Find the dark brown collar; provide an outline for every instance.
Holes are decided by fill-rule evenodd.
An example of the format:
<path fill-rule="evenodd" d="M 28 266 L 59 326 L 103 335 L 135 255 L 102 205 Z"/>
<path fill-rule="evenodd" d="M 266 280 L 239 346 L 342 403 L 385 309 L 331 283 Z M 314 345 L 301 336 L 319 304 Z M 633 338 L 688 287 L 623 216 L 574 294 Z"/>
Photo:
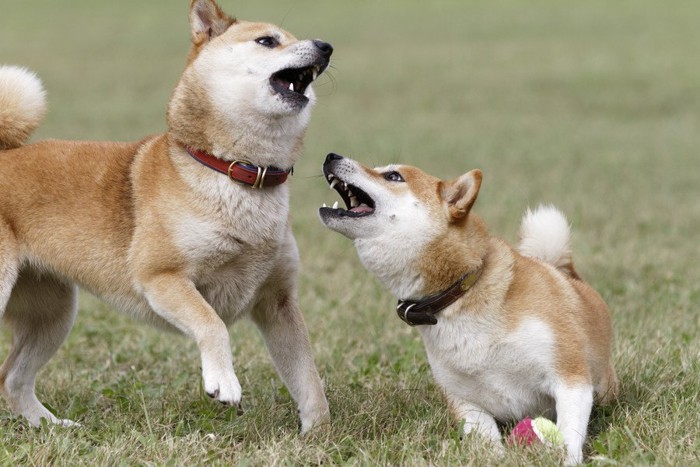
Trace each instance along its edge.
<path fill-rule="evenodd" d="M 214 170 L 227 175 L 233 180 L 240 182 L 253 188 L 259 188 L 275 186 L 284 183 L 293 169 L 285 170 L 270 166 L 266 167 L 257 166 L 245 160 L 235 160 L 231 162 L 220 159 L 213 155 L 204 151 L 195 149 L 184 144 L 182 145 L 189 155 L 202 164 Z"/>
<path fill-rule="evenodd" d="M 420 325 L 433 325 L 437 324 L 437 319 L 435 315 L 453 303 L 468 291 L 476 282 L 479 278 L 482 272 L 482 267 L 474 271 L 468 272 L 448 288 L 442 292 L 425 298 L 419 301 L 409 301 L 399 300 L 396 308 L 399 318 L 411 326 Z"/>

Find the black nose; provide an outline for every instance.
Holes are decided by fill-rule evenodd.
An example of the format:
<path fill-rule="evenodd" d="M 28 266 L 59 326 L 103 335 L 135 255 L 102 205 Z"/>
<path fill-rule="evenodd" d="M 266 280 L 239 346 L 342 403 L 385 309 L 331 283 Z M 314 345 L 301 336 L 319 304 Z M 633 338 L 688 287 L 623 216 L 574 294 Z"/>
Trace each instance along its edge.
<path fill-rule="evenodd" d="M 313 40 L 313 44 L 317 47 L 326 58 L 330 57 L 333 51 L 333 46 L 329 43 L 319 40 Z"/>
<path fill-rule="evenodd" d="M 335 160 L 339 160 L 343 159 L 343 156 L 333 153 L 329 153 L 326 158 L 325 163 L 328 163 Z"/>

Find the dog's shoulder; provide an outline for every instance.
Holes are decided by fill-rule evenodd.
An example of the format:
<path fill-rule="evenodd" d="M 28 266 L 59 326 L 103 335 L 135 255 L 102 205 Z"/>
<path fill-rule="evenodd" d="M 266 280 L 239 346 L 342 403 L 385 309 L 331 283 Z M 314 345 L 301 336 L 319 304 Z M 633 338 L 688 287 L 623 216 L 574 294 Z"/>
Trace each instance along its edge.
<path fill-rule="evenodd" d="M 465 297 L 460 311 L 472 309 L 480 314 L 498 313 L 507 297 L 515 277 L 517 258 L 517 253 L 502 239 L 492 236 L 488 241 L 481 277 Z"/>

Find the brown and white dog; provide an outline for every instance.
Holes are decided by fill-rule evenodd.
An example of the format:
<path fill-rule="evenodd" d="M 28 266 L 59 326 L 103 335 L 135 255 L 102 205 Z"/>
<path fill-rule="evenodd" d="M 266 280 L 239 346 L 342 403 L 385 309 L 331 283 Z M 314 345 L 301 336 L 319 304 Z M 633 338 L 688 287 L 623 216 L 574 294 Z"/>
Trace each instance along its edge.
<path fill-rule="evenodd" d="M 299 40 L 275 25 L 237 20 L 225 14 L 213 0 L 192 0 L 189 15 L 193 43 L 186 67 L 167 109 L 168 132 L 132 143 L 59 141 L 53 140 L 23 145 L 44 114 L 44 92 L 38 79 L 25 69 L 7 66 L 0 68 L 0 205 L 0 315 L 13 334 L 12 348 L 0 370 L 0 387 L 12 410 L 38 425 L 43 417 L 54 423 L 71 424 L 54 416 L 37 400 L 34 390 L 36 372 L 56 351 L 70 331 L 76 312 L 76 284 L 80 285 L 126 313 L 163 328 L 178 331 L 195 340 L 200 351 L 204 391 L 223 404 L 239 405 L 242 391 L 234 370 L 227 326 L 248 315 L 260 329 L 277 370 L 298 405 L 302 433 L 329 418 L 328 407 L 297 300 L 298 253 L 289 222 L 289 186 L 284 182 L 299 156 L 315 96 L 309 84 L 328 67 L 332 45 L 318 40 Z"/>
<path fill-rule="evenodd" d="M 497 421 L 505 422 L 528 417 L 544 416 L 555 419 L 567 446 L 567 462 L 580 462 L 594 395 L 606 403 L 614 397 L 618 383 L 611 361 L 611 320 L 604 300 L 575 272 L 569 246 L 569 226 L 564 216 L 553 207 L 541 207 L 525 215 L 521 228 L 521 241 L 517 251 L 499 239 L 490 236 L 484 223 L 471 211 L 481 185 L 482 173 L 475 169 L 452 181 L 442 181 L 410 166 L 394 165 L 372 169 L 336 154 L 328 154 L 323 167 L 324 176 L 346 203 L 346 210 L 336 205 L 319 209 L 323 224 L 353 240 L 361 261 L 400 300 L 397 310 L 402 320 L 418 326 L 435 379 L 455 417 L 464 423 L 465 433 L 475 430 L 502 446 Z"/>

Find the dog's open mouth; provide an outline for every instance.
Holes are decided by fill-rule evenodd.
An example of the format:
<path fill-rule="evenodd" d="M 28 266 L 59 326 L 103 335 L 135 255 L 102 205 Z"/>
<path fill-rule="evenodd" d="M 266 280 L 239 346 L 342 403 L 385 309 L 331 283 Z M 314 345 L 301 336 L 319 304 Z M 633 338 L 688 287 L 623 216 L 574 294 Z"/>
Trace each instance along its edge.
<path fill-rule="evenodd" d="M 296 68 L 289 68 L 278 71 L 271 75 L 270 79 L 270 83 L 274 91 L 285 98 L 301 98 L 309 100 L 304 94 L 309 85 L 318 77 L 322 70 L 319 66 L 313 65 L 308 67 Z"/>
<path fill-rule="evenodd" d="M 339 207 L 336 201 L 331 209 L 324 204 L 320 211 L 337 216 L 358 218 L 370 215 L 375 212 L 375 204 L 373 199 L 366 193 L 359 188 L 343 181 L 332 173 L 326 173 L 325 175 L 331 188 L 335 189 L 340 195 L 346 206 L 346 209 Z"/>

